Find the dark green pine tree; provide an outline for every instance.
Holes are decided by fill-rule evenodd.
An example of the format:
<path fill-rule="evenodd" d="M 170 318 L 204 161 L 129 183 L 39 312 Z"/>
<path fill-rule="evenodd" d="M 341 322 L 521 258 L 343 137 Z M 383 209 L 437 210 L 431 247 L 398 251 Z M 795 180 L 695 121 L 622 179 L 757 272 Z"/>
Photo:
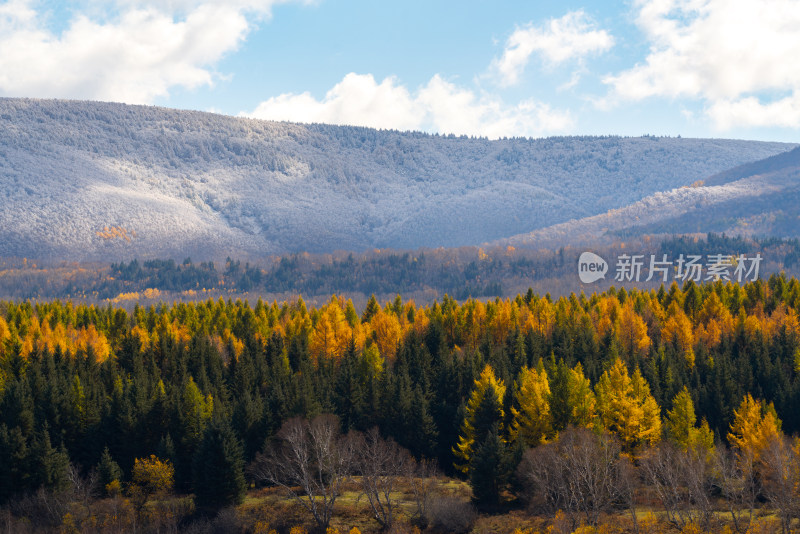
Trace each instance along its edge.
<path fill-rule="evenodd" d="M 234 405 L 232 420 L 232 424 L 238 435 L 242 437 L 245 445 L 245 455 L 248 460 L 252 460 L 260 446 L 266 437 L 265 422 L 263 417 L 264 409 L 264 403 L 260 395 L 252 396 L 249 391 L 244 391 L 238 397 Z"/>
<path fill-rule="evenodd" d="M 500 503 L 500 494 L 508 479 L 508 463 L 506 447 L 500 438 L 496 423 L 489 431 L 484 434 L 484 438 L 476 449 L 470 463 L 470 483 L 473 494 L 473 501 L 479 509 L 489 511 L 497 509 Z"/>
<path fill-rule="evenodd" d="M 195 503 L 198 510 L 205 512 L 215 512 L 225 507 L 243 503 L 246 487 L 242 446 L 228 423 L 222 418 L 218 416 L 206 429 L 194 457 L 194 481 Z"/>
<path fill-rule="evenodd" d="M 557 431 L 563 430 L 569 425 L 571 416 L 572 408 L 570 404 L 570 393 L 569 376 L 570 370 L 562 359 L 559 360 L 555 367 L 550 384 L 550 409 L 552 420 L 553 429 Z"/>
<path fill-rule="evenodd" d="M 28 451 L 26 441 L 19 427 L 13 428 L 10 432 L 4 424 L 0 424 L 0 504 L 4 503 L 14 495 L 26 489 L 28 472 L 25 468 L 25 461 L 28 455 Z"/>
<path fill-rule="evenodd" d="M 96 470 L 99 480 L 99 484 L 102 492 L 105 494 L 107 485 L 116 480 L 120 482 L 122 481 L 122 471 L 118 464 L 113 459 L 107 446 L 105 447 L 100 460 L 96 468 Z"/>
<path fill-rule="evenodd" d="M 489 386 L 486 390 L 483 396 L 475 411 L 473 424 L 474 436 L 479 440 L 481 436 L 485 436 L 491 432 L 499 433 L 498 427 L 502 422 L 502 399 L 499 399 L 497 392 L 494 387 Z"/>
<path fill-rule="evenodd" d="M 351 339 L 339 366 L 337 379 L 334 388 L 334 404 L 336 408 L 336 413 L 340 418 L 343 430 L 346 432 L 352 429 L 359 430 L 366 430 L 365 420 L 367 408 L 364 388 L 359 375 L 359 360 L 354 340 Z"/>
<path fill-rule="evenodd" d="M 410 448 L 415 455 L 429 458 L 434 456 L 436 452 L 438 431 L 430 412 L 430 404 L 423 392 L 421 387 L 417 385 L 414 390 L 413 396 L 411 400 L 410 421 L 411 422 L 409 430 L 410 442 Z"/>
<path fill-rule="evenodd" d="M 364 311 L 362 315 L 362 322 L 369 322 L 374 315 L 380 311 L 380 306 L 377 301 L 373 293 L 370 297 Z"/>
<path fill-rule="evenodd" d="M 163 460 L 169 460 L 174 465 L 177 458 L 176 447 L 169 432 L 164 436 L 162 436 L 156 449 L 156 456 Z"/>
<path fill-rule="evenodd" d="M 69 457 L 63 446 L 58 449 L 52 447 L 49 432 L 46 428 L 36 438 L 29 452 L 28 464 L 32 478 L 31 488 L 45 487 L 49 489 L 60 490 L 66 489 L 69 483 L 68 477 Z"/>

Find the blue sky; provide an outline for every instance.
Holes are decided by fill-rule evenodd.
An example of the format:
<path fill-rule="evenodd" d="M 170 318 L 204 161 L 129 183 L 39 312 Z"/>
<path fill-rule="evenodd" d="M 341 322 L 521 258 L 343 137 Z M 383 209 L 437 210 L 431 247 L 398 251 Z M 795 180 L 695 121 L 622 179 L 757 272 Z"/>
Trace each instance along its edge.
<path fill-rule="evenodd" d="M 491 137 L 569 135 L 671 135 L 800 141 L 800 0 L 657 0 L 544 2 L 527 0 L 406 0 L 402 2 L 355 0 L 135 0 L 58 2 L 39 0 L 0 0 L 0 95 L 103 100 L 201 110 L 268 119 L 346 124 Z"/>

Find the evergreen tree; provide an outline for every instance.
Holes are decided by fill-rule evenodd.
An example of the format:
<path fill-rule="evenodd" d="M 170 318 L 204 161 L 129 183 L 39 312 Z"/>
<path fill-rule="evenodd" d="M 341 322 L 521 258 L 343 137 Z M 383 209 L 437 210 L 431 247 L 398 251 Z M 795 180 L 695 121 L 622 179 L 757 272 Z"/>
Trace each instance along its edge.
<path fill-rule="evenodd" d="M 466 407 L 461 434 L 458 442 L 453 452 L 459 462 L 455 467 L 463 472 L 468 474 L 477 436 L 486 436 L 496 424 L 500 433 L 504 414 L 502 406 L 502 399 L 505 394 L 506 388 L 502 381 L 497 380 L 491 367 L 486 365 L 479 378 L 475 380 L 475 385 Z"/>
<path fill-rule="evenodd" d="M 43 486 L 49 489 L 60 490 L 66 489 L 69 483 L 68 477 L 69 457 L 63 446 L 57 449 L 52 446 L 49 431 L 45 428 L 39 435 L 31 448 L 28 463 L 29 469 L 32 479 L 31 487 L 36 488 Z"/>
<path fill-rule="evenodd" d="M 487 510 L 495 510 L 500 504 L 500 493 L 507 481 L 509 474 L 506 446 L 498 434 L 498 427 L 496 423 L 485 435 L 479 446 L 475 449 L 470 462 L 469 479 L 473 494 L 473 500 L 480 509 Z"/>
<path fill-rule="evenodd" d="M 109 485 L 115 481 L 120 482 L 122 481 L 122 471 L 117 463 L 113 459 L 107 446 L 105 447 L 100 460 L 96 468 L 97 474 L 99 479 L 98 481 L 102 492 L 106 492 Z"/>
<path fill-rule="evenodd" d="M 218 417 L 206 429 L 194 457 L 194 483 L 195 503 L 198 509 L 205 511 L 216 511 L 225 507 L 239 504 L 243 501 L 246 490 L 243 455 L 241 444 L 228 423 Z"/>
<path fill-rule="evenodd" d="M 555 432 L 563 430 L 570 424 L 572 417 L 572 407 L 570 403 L 570 370 L 563 360 L 560 358 L 555 367 L 550 385 L 550 414 L 552 422 L 552 427 Z"/>
<path fill-rule="evenodd" d="M 370 322 L 373 316 L 380 312 L 380 306 L 377 301 L 373 293 L 370 297 L 361 318 L 363 324 L 364 323 Z"/>

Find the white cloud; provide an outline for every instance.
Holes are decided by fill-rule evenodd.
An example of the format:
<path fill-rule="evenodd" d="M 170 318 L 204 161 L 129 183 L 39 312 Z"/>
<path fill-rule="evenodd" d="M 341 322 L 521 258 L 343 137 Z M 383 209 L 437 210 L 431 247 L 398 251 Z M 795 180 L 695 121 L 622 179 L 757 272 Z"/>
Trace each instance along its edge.
<path fill-rule="evenodd" d="M 755 97 L 747 97 L 734 100 L 726 100 L 716 101 L 706 109 L 706 113 L 720 130 L 727 130 L 738 126 L 755 127 L 778 127 L 797 128 L 800 124 L 800 93 L 794 92 L 791 96 L 778 100 L 763 103 Z"/>
<path fill-rule="evenodd" d="M 278 0 L 241 0 L 230 2 L 218 2 L 211 0 L 120 0 L 115 3 L 90 0 L 79 5 L 78 12 L 58 35 L 47 28 L 48 13 L 35 10 L 32 0 L 9 0 L 0 5 L 0 95 L 111 100 L 132 103 L 152 103 L 156 97 L 168 95 L 170 89 L 177 86 L 189 88 L 213 84 L 216 77 L 212 67 L 226 54 L 236 49 L 250 30 L 254 19 L 269 15 L 270 8 Z"/>
<path fill-rule="evenodd" d="M 436 75 L 424 86 L 413 93 L 390 77 L 378 83 L 371 74 L 349 73 L 319 101 L 308 93 L 296 94 L 283 94 L 263 102 L 252 112 L 244 114 L 254 118 L 300 122 L 319 122 L 404 130 L 411 130 L 481 136 L 492 138 L 508 136 L 537 136 L 565 131 L 574 124 L 569 113 L 550 109 L 547 105 L 528 100 L 510 107 L 494 96 L 476 94 L 471 90 L 459 87 Z"/>
<path fill-rule="evenodd" d="M 613 99 L 638 100 L 655 96 L 672 98 L 687 97 L 699 99 L 706 104 L 706 113 L 718 128 L 725 129 L 737 126 L 780 125 L 794 127 L 800 126 L 800 64 L 797 60 L 800 55 L 800 4 L 794 0 L 636 0 L 637 22 L 651 43 L 651 49 L 644 62 L 605 80 L 613 89 Z M 781 94 L 782 99 L 774 100 L 774 94 Z"/>
<path fill-rule="evenodd" d="M 588 55 L 609 50 L 614 45 L 614 39 L 607 31 L 598 29 L 593 21 L 581 10 L 570 12 L 558 19 L 552 19 L 540 26 L 529 25 L 525 27 L 516 29 L 508 39 L 502 56 L 493 61 L 491 69 L 499 75 L 501 85 L 512 85 L 518 82 L 519 77 L 534 53 L 539 54 L 549 65 L 557 65 L 572 59 L 581 59 Z"/>

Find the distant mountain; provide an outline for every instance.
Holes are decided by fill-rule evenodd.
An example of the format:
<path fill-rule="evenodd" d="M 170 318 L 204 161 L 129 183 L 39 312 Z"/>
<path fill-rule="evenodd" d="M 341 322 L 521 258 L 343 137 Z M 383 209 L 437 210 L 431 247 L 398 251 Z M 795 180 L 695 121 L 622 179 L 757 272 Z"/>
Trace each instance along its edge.
<path fill-rule="evenodd" d="M 562 244 L 607 244 L 613 241 L 647 235 L 715 232 L 754 237 L 800 237 L 800 146 L 790 151 L 762 160 L 746 164 L 712 176 L 689 187 L 683 187 L 656 193 L 626 206 L 601 214 L 569 221 L 508 238 L 499 240 L 493 244 L 532 247 L 550 247 Z"/>
<path fill-rule="evenodd" d="M 199 112 L 107 103 L 0 98 L 0 255 L 83 260 L 112 260 L 155 257 L 245 257 L 295 251 L 328 251 L 475 245 L 605 213 L 662 193 L 678 199 L 687 192 L 664 193 L 743 164 L 783 153 L 796 145 L 733 140 L 664 138 L 575 137 L 491 140 L 324 125 L 303 125 L 252 120 Z M 773 186 L 755 181 L 752 187 Z"/>

